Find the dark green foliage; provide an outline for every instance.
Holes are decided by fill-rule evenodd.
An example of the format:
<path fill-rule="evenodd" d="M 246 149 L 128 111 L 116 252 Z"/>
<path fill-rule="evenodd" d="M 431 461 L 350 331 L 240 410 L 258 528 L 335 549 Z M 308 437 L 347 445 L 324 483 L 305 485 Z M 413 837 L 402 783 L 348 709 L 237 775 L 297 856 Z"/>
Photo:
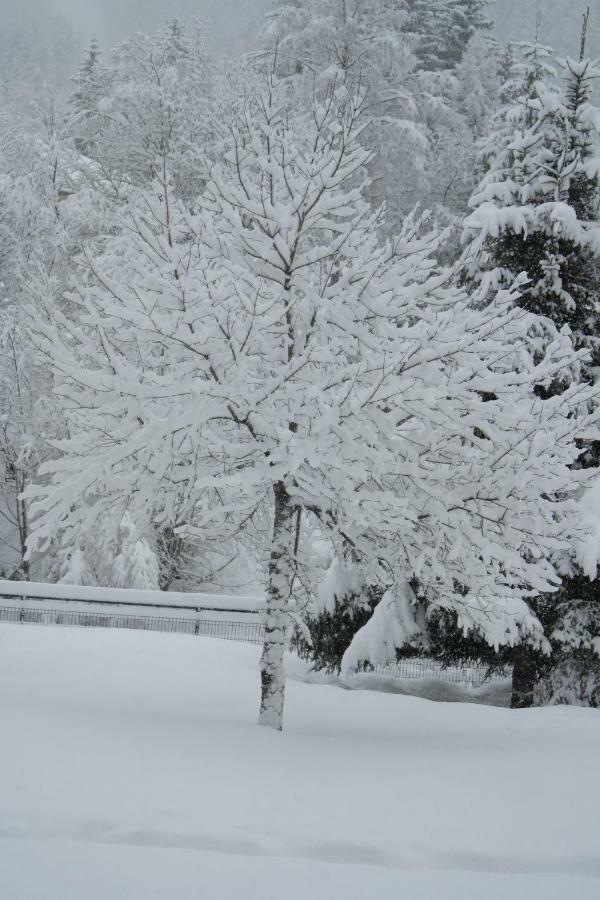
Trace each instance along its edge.
<path fill-rule="evenodd" d="M 496 213 L 495 228 L 489 228 L 477 251 L 479 258 L 470 272 L 478 282 L 483 272 L 495 272 L 495 282 L 508 287 L 523 272 L 528 277 L 517 303 L 529 312 L 550 320 L 559 329 L 569 327 L 575 347 L 589 351 L 589 358 L 582 362 L 580 373 L 567 373 L 538 388 L 540 398 L 560 395 L 573 375 L 591 384 L 596 382 L 600 356 L 600 256 L 594 236 L 600 212 L 600 189 L 598 147 L 598 113 L 590 104 L 593 82 L 599 74 L 589 61 L 566 61 L 562 88 L 556 83 L 547 48 L 527 45 L 513 48 L 509 62 L 508 78 L 502 93 L 503 107 L 496 117 L 487 148 L 482 155 L 485 174 L 474 203 L 487 203 L 484 222 Z M 574 575 L 564 578 L 560 592 L 531 603 L 551 646 L 551 655 L 523 645 L 494 654 L 474 635 L 456 636 L 451 623 L 441 632 L 439 654 L 513 664 L 513 706 L 531 705 L 535 701 L 597 703 L 600 690 L 599 658 L 591 643 L 600 619 L 600 592 L 596 581 L 590 582 L 573 563 Z M 599 465 L 600 442 L 587 442 L 577 465 L 583 468 Z"/>
<path fill-rule="evenodd" d="M 589 162 L 594 156 L 594 133 L 586 115 L 593 87 L 594 76 L 590 71 L 590 63 L 584 62 L 578 65 L 568 64 L 567 69 L 565 91 L 565 101 L 570 129 L 569 138 L 569 149 L 577 154 L 581 162 Z M 568 198 L 568 202 L 575 210 L 580 220 L 596 220 L 600 212 L 600 179 L 596 167 L 588 171 L 580 167 L 571 180 Z"/>
<path fill-rule="evenodd" d="M 303 620 L 311 640 L 297 628 L 291 640 L 291 646 L 303 660 L 311 660 L 313 670 L 340 673 L 343 656 L 355 635 L 369 620 L 383 593 L 380 588 L 372 587 L 364 595 L 336 598 L 333 612 L 323 611 L 314 617 L 309 615 Z"/>
<path fill-rule="evenodd" d="M 599 296 L 599 281 L 600 271 L 598 257 L 590 250 L 570 240 L 553 237 L 544 230 L 525 235 L 507 231 L 493 243 L 493 255 L 495 264 L 516 274 L 526 272 L 530 282 L 522 290 L 518 303 L 527 311 L 550 318 L 559 329 L 566 325 L 571 329 L 574 342 L 578 349 L 587 348 L 591 353 L 589 365 L 600 366 L 600 345 L 598 325 L 600 319 Z M 572 298 L 573 304 L 565 304 L 564 291 Z"/>
<path fill-rule="evenodd" d="M 518 142 L 500 152 L 501 165 L 494 180 L 509 187 L 513 195 L 511 205 L 536 210 L 535 215 L 529 215 L 528 227 L 517 233 L 509 227 L 504 227 L 496 238 L 487 241 L 487 267 L 505 271 L 505 279 L 526 273 L 530 283 L 523 289 L 519 304 L 530 312 L 550 318 L 558 328 L 569 326 L 577 348 L 587 348 L 591 353 L 587 368 L 600 365 L 600 256 L 589 237 L 600 212 L 600 184 L 597 153 L 594 143 L 597 133 L 589 103 L 596 73 L 588 62 L 566 63 L 564 88 L 549 101 L 539 102 L 546 92 L 540 85 L 546 70 L 541 47 L 526 51 L 526 63 L 514 65 L 514 71 L 521 76 L 520 94 L 524 99 L 521 134 L 511 136 Z M 567 228 L 557 226 L 565 217 L 568 208 L 574 217 Z M 513 115 L 508 111 L 507 120 Z"/>
<path fill-rule="evenodd" d="M 457 623 L 456 614 L 445 611 L 436 611 L 430 616 L 428 624 L 429 654 L 447 665 L 462 665 L 474 662 L 486 664 L 490 674 L 508 668 L 512 669 L 513 685 L 511 704 L 512 708 L 525 708 L 539 703 L 572 704 L 600 707 L 600 584 L 579 574 L 565 580 L 558 594 L 539 597 L 529 602 L 532 609 L 543 624 L 551 652 L 525 644 L 501 647 L 497 650 L 490 646 L 475 632 L 464 633 Z"/>
<path fill-rule="evenodd" d="M 591 581 L 582 574 L 564 580 L 557 603 L 552 611 L 552 620 L 544 623 L 553 647 L 553 656 L 543 687 L 544 701 L 558 704 L 570 704 L 600 707 L 600 585 L 598 580 Z"/>
<path fill-rule="evenodd" d="M 497 649 L 490 646 L 475 630 L 464 633 L 457 623 L 456 614 L 445 611 L 437 611 L 430 618 L 428 625 L 428 633 L 431 655 L 446 665 L 467 665 L 471 663 L 485 664 L 490 675 L 507 669 L 512 670 L 512 686 L 511 707 L 518 708 L 532 706 L 536 698 L 537 686 L 547 678 L 552 666 L 552 659 L 548 653 L 525 644 L 514 646 L 502 646 Z M 539 617 L 544 601 L 539 599 L 531 606 Z M 551 601 L 548 605 L 549 616 L 558 614 Z"/>

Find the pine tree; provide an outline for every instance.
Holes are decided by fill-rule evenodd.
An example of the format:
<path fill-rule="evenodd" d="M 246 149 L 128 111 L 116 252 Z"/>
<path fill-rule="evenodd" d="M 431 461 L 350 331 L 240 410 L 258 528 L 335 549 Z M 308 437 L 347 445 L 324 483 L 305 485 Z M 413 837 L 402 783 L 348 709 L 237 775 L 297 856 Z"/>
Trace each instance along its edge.
<path fill-rule="evenodd" d="M 75 135 L 74 143 L 78 151 L 87 156 L 93 156 L 98 153 L 97 142 L 101 137 L 103 119 L 100 102 L 109 95 L 111 88 L 111 80 L 109 71 L 102 62 L 98 43 L 93 39 L 76 75 L 72 79 L 74 89 L 69 100 L 75 116 L 70 126 Z"/>
<path fill-rule="evenodd" d="M 481 140 L 479 166 L 483 184 L 489 179 L 500 178 L 496 173 L 510 174 L 513 164 L 512 141 L 523 138 L 529 128 L 538 121 L 540 96 L 556 91 L 556 69 L 553 63 L 553 50 L 538 42 L 532 43 L 510 43 L 505 49 L 500 68 L 505 80 L 499 89 L 499 104 Z"/>
<path fill-rule="evenodd" d="M 597 280 L 600 262 L 598 210 L 599 196 L 597 172 L 600 162 L 589 101 L 592 78 L 598 75 L 589 63 L 566 62 L 567 78 L 564 90 L 542 79 L 551 72 L 546 64 L 547 51 L 539 46 L 525 47 L 522 58 L 514 68 L 504 94 L 512 101 L 502 109 L 491 128 L 496 150 L 486 150 L 488 170 L 470 202 L 475 211 L 466 221 L 467 249 L 466 260 L 472 276 L 495 288 L 513 283 L 524 272 L 530 281 L 522 288 L 519 303 L 528 310 L 551 319 L 559 329 L 567 325 L 573 333 L 576 345 L 591 350 L 590 365 L 599 364 L 600 302 Z"/>
<path fill-rule="evenodd" d="M 85 117 L 90 116 L 97 112 L 98 103 L 104 91 L 104 77 L 105 71 L 101 63 L 100 50 L 97 40 L 92 39 L 86 55 L 73 79 L 74 89 L 70 99 L 75 111 Z"/>
<path fill-rule="evenodd" d="M 600 606 L 597 587 L 585 579 L 580 578 L 577 598 L 558 604 L 560 615 L 549 635 L 554 649 L 553 663 L 546 677 L 544 698 L 545 703 L 600 707 Z"/>
<path fill-rule="evenodd" d="M 407 0 L 407 7 L 409 14 L 407 29 L 412 35 L 415 45 L 415 51 L 423 69 L 430 71 L 454 69 L 462 60 L 469 42 L 476 32 L 489 29 L 491 24 L 484 15 L 489 0 Z"/>
<path fill-rule="evenodd" d="M 157 557 L 145 535 L 140 534 L 130 516 L 126 513 L 119 524 L 117 538 L 120 548 L 113 564 L 112 585 L 117 588 L 148 590 L 159 590 L 159 565 Z"/>
<path fill-rule="evenodd" d="M 491 136 L 496 148 L 487 150 L 484 157 L 489 169 L 471 201 L 476 210 L 467 221 L 468 246 L 466 256 L 470 276 L 480 279 L 491 289 L 510 284 L 523 272 L 530 280 L 522 287 L 519 305 L 551 321 L 556 328 L 569 327 L 576 347 L 585 348 L 589 355 L 581 367 L 538 389 L 546 396 L 560 393 L 570 378 L 594 384 L 600 357 L 600 181 L 600 136 L 598 111 L 590 103 L 592 84 L 599 73 L 589 60 L 565 61 L 562 86 L 554 77 L 547 49 L 535 45 L 522 47 L 503 94 L 508 101 L 497 119 Z M 597 590 L 595 583 L 586 589 L 587 600 L 582 606 L 581 591 L 583 580 L 576 563 L 567 564 L 563 586 L 556 599 L 539 598 L 534 605 L 548 635 L 555 634 L 552 643 L 556 660 L 564 657 L 557 636 L 568 631 L 557 620 L 557 609 L 564 608 L 570 625 L 576 620 L 574 610 L 587 611 Z M 553 667 L 548 660 L 523 652 L 516 661 L 517 678 L 523 667 L 522 705 L 529 705 L 533 699 L 535 682 L 549 677 Z M 578 464 L 588 466 L 597 463 L 597 443 L 590 444 Z M 532 336 L 532 340 L 544 340 L 543 332 Z"/>
<path fill-rule="evenodd" d="M 461 61 L 456 67 L 455 74 L 457 88 L 455 100 L 457 106 L 464 117 L 472 135 L 474 145 L 486 135 L 500 99 L 501 82 L 501 59 L 500 48 L 487 34 L 477 31 L 468 43 Z"/>
<path fill-rule="evenodd" d="M 358 565 L 347 560 L 341 562 L 336 558 L 332 562 L 312 598 L 309 607 L 302 616 L 301 625 L 295 629 L 291 644 L 300 657 L 310 661 L 313 669 L 317 671 L 324 670 L 330 673 L 340 672 L 344 655 L 350 646 L 357 632 L 367 624 L 382 596 L 381 588 L 366 581 Z"/>

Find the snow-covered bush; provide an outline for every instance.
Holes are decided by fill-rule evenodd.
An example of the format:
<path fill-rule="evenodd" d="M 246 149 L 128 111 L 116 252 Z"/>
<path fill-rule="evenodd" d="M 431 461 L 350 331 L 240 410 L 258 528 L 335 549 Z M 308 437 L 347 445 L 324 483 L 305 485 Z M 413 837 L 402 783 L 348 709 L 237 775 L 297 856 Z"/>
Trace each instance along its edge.
<path fill-rule="evenodd" d="M 343 656 L 341 667 L 344 671 L 354 671 L 368 665 L 374 666 L 386 663 L 395 658 L 399 648 L 422 646 L 425 639 L 423 624 L 417 620 L 418 606 L 416 597 L 408 581 L 399 582 L 394 591 L 385 592 L 378 601 L 369 620 L 357 631 Z"/>
<path fill-rule="evenodd" d="M 120 545 L 119 552 L 115 558 L 113 564 L 112 586 L 119 588 L 127 588 L 147 590 L 159 590 L 159 565 L 157 557 L 146 536 L 138 532 L 130 516 L 126 513 L 120 523 L 117 535 L 117 539 Z"/>
<path fill-rule="evenodd" d="M 323 670 L 332 673 L 341 671 L 343 657 L 358 631 L 367 624 L 382 596 L 381 588 L 368 584 L 356 564 L 346 562 L 342 563 L 336 559 L 330 565 L 312 603 L 302 617 L 302 625 L 295 628 L 291 643 L 293 648 L 301 658 L 309 660 L 316 671 Z"/>

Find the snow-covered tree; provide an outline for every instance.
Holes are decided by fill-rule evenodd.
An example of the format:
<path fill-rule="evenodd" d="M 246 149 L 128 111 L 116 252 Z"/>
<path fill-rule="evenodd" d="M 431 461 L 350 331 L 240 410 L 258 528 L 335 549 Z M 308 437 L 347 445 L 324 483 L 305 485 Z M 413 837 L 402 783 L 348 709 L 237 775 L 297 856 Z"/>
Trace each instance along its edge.
<path fill-rule="evenodd" d="M 574 266 L 580 290 L 575 296 L 576 306 L 571 327 L 584 336 L 581 341 L 591 345 L 594 363 L 600 356 L 597 330 L 594 335 L 596 342 L 590 342 L 588 333 L 600 319 L 600 111 L 590 104 L 592 83 L 600 73 L 584 56 L 589 10 L 584 22 L 581 50 L 582 58 L 577 62 L 568 59 L 565 63 L 565 109 L 563 114 L 568 130 L 566 143 L 573 170 L 568 192 L 568 200 L 579 220 L 597 223 L 597 243 L 579 254 Z M 597 561 L 590 561 L 588 554 L 579 547 L 564 583 L 563 592 L 563 613 L 557 618 L 551 636 L 557 660 L 550 673 L 550 695 L 553 701 L 600 707 L 600 589 Z M 597 504 L 597 486 L 586 495 L 582 508 L 591 507 L 594 521 Z M 583 459 L 584 464 L 598 464 L 599 444 L 591 445 Z M 596 373 L 592 370 L 586 373 L 589 380 L 596 379 Z M 593 314 L 586 316 L 586 308 L 593 305 Z M 584 303 L 577 303 L 583 295 Z"/>
<path fill-rule="evenodd" d="M 414 61 L 407 41 L 402 39 L 402 30 L 407 18 L 402 4 L 391 0 L 365 0 L 361 4 L 340 0 L 296 0 L 292 3 L 282 3 L 267 15 L 262 38 L 269 49 L 277 45 L 277 60 L 280 76 L 308 71 L 326 84 L 334 80 L 350 89 L 356 89 L 361 84 L 369 84 L 376 93 L 391 92 L 392 81 L 399 85 L 407 72 L 411 71 Z"/>
<path fill-rule="evenodd" d="M 564 61 L 562 83 L 556 78 L 546 49 L 536 45 L 520 47 L 504 92 L 506 103 L 493 124 L 484 158 L 488 169 L 472 200 L 474 211 L 467 221 L 467 269 L 492 290 L 510 283 L 523 271 L 529 278 L 518 303 L 559 327 L 568 326 L 576 346 L 586 348 L 589 356 L 575 372 L 566 372 L 545 390 L 558 394 L 571 377 L 594 384 L 600 356 L 600 179 L 600 114 L 591 102 L 592 84 L 598 73 L 590 60 Z M 565 580 L 557 598 L 537 600 L 537 609 L 549 636 L 567 632 L 556 618 L 557 604 L 566 611 L 566 620 L 573 625 L 576 609 L 587 613 L 589 602 L 581 604 L 582 573 L 571 552 L 557 561 Z M 530 653 L 519 660 L 527 671 L 522 690 L 526 703 L 533 702 L 535 682 L 548 671 L 547 662 Z M 590 444 L 578 464 L 595 465 L 598 444 Z M 560 643 L 552 639 L 555 659 L 563 659 Z M 531 336 L 534 341 L 544 341 L 543 331 Z M 589 596 L 596 590 L 590 585 L 585 593 Z"/>
<path fill-rule="evenodd" d="M 368 89 L 368 115 L 364 120 L 363 145 L 379 148 L 371 162 L 370 201 L 375 208 L 386 202 L 388 230 L 396 228 L 403 215 L 411 211 L 422 196 L 426 183 L 426 160 L 429 147 L 426 129 L 420 119 L 419 96 L 413 79 L 417 61 L 404 30 L 406 19 L 405 5 L 394 0 L 365 0 L 359 3 L 342 0 L 297 0 L 293 3 L 282 3 L 267 16 L 262 41 L 270 58 L 275 54 L 275 66 L 279 76 L 292 79 L 303 103 L 316 91 L 324 96 L 333 82 L 349 91 Z"/>
<path fill-rule="evenodd" d="M 71 102 L 76 111 L 86 116 L 92 115 L 98 111 L 98 104 L 103 95 L 103 86 L 101 54 L 98 42 L 94 38 L 90 44 L 85 57 L 73 79 L 74 90 L 71 96 Z"/>
<path fill-rule="evenodd" d="M 398 648 L 423 646 L 425 632 L 421 624 L 417 619 L 418 602 L 409 580 L 399 580 L 393 591 L 385 592 L 379 600 L 370 618 L 354 635 L 341 660 L 341 668 L 345 671 L 355 671 L 366 664 L 373 666 L 387 663 L 395 658 Z"/>
<path fill-rule="evenodd" d="M 422 67 L 429 71 L 453 69 L 461 62 L 469 42 L 475 33 L 490 28 L 491 24 L 486 17 L 486 10 L 489 5 L 489 0 L 406 0 L 406 6 L 409 12 L 407 30 L 412 34 L 416 52 Z"/>
<path fill-rule="evenodd" d="M 156 553 L 152 548 L 146 536 L 139 533 L 129 515 L 125 514 L 119 525 L 117 537 L 120 547 L 113 564 L 113 576 L 112 580 L 114 587 L 147 590 L 159 590 L 159 565 Z"/>
<path fill-rule="evenodd" d="M 49 455 L 46 439 L 61 432 L 60 414 L 50 399 L 50 378 L 38 366 L 27 336 L 30 304 L 34 283 L 41 284 L 50 297 L 64 286 L 69 256 L 75 239 L 75 229 L 68 206 L 62 199 L 67 196 L 69 164 L 72 157 L 61 133 L 53 101 L 39 104 L 36 119 L 14 119 L 7 113 L 0 127 L 0 270 L 2 275 L 0 317 L 0 515 L 2 519 L 0 565 L 7 574 L 29 577 L 30 564 L 25 558 L 25 548 L 29 527 L 28 506 L 20 494 L 35 476 L 39 463 Z"/>
<path fill-rule="evenodd" d="M 488 131 L 492 117 L 499 103 L 501 87 L 501 68 L 502 62 L 500 48 L 486 33 L 476 32 L 467 45 L 462 59 L 455 69 L 454 76 L 456 80 L 455 101 L 459 110 L 463 115 L 475 141 L 480 140 Z"/>
<path fill-rule="evenodd" d="M 600 707 L 600 607 L 596 590 L 591 596 L 585 597 L 576 602 L 571 601 L 558 608 L 563 612 L 550 635 L 554 650 L 553 664 L 549 672 L 545 683 L 546 693 L 543 698 L 546 703 L 575 705 L 580 706 Z"/>
<path fill-rule="evenodd" d="M 174 179 L 177 193 L 192 203 L 207 177 L 207 154 L 214 143 L 217 117 L 213 103 L 213 88 L 216 66 L 207 49 L 204 31 L 198 20 L 182 23 L 174 19 L 154 34 L 136 33 L 113 50 L 105 63 L 101 61 L 96 47 L 92 45 L 75 79 L 75 91 L 71 98 L 74 115 L 71 125 L 77 144 L 93 164 L 84 168 L 87 177 L 120 203 L 131 188 L 149 184 L 158 172 L 168 170 Z M 222 108 L 217 113 L 222 117 L 224 112 Z"/>
<path fill-rule="evenodd" d="M 111 75 L 107 67 L 103 64 L 99 46 L 94 38 L 91 43 L 83 60 L 73 80 L 73 91 L 70 98 L 70 103 L 74 116 L 71 125 L 75 145 L 82 153 L 92 157 L 100 153 L 96 141 L 101 140 L 104 121 L 101 110 L 101 103 L 109 96 L 111 89 Z"/>
<path fill-rule="evenodd" d="M 417 81 L 419 88 L 421 118 L 428 134 L 428 151 L 423 182 L 419 186 L 420 196 L 414 198 L 424 207 L 432 210 L 439 225 L 452 228 L 445 250 L 446 255 L 453 259 L 460 255 L 460 241 L 463 221 L 468 209 L 468 202 L 476 183 L 478 143 L 487 130 L 497 105 L 501 83 L 499 74 L 500 62 L 498 50 L 493 41 L 482 32 L 477 32 L 469 42 L 461 62 L 451 71 L 417 72 Z"/>
<path fill-rule="evenodd" d="M 344 656 L 356 634 L 372 617 L 374 610 L 381 598 L 381 590 L 379 586 L 367 583 L 359 566 L 351 561 L 334 558 L 330 564 L 303 614 L 292 638 L 292 646 L 301 658 L 310 660 L 313 669 L 340 673 Z"/>
<path fill-rule="evenodd" d="M 26 557 L 29 531 L 29 516 L 28 503 L 21 495 L 36 474 L 39 463 L 46 455 L 43 443 L 44 423 L 41 398 L 43 394 L 39 381 L 39 374 L 31 362 L 20 317 L 5 299 L 0 312 L 0 541 L 0 557 L 3 571 L 12 577 L 29 578 L 29 563 Z"/>
<path fill-rule="evenodd" d="M 600 271 L 600 225 L 598 218 L 600 154 L 598 148 L 600 118 L 589 102 L 591 79 L 598 74 L 589 62 L 566 61 L 566 91 L 539 80 L 541 47 L 526 49 L 527 74 L 515 103 L 504 108 L 499 115 L 501 128 L 492 127 L 489 140 L 497 145 L 490 157 L 488 170 L 470 202 L 474 211 L 466 221 L 467 264 L 473 274 L 493 289 L 512 283 L 524 271 L 530 279 L 519 300 L 523 307 L 551 319 L 559 327 L 569 325 L 577 344 L 591 349 L 591 363 L 596 366 L 599 358 L 600 295 L 597 278 Z"/>
<path fill-rule="evenodd" d="M 365 204 L 362 187 L 369 154 L 360 144 L 362 103 L 339 87 L 300 116 L 287 102 L 286 88 L 270 76 L 261 92 L 249 94 L 223 164 L 216 167 L 199 216 L 191 218 L 163 184 L 141 196 L 101 259 L 83 258 L 78 286 L 56 321 L 35 323 L 37 344 L 50 360 L 73 436 L 57 445 L 62 455 L 43 468 L 44 479 L 36 489 L 34 548 L 44 548 L 61 529 L 86 527 L 124 504 L 135 522 L 170 523 L 177 497 L 188 496 L 180 523 L 222 542 L 261 516 L 269 521 L 267 595 L 260 723 L 281 729 L 285 680 L 283 661 L 299 531 L 314 521 L 340 552 L 349 547 L 368 577 L 387 585 L 386 604 L 405 593 L 406 580 L 416 575 L 438 607 L 457 609 L 461 623 L 473 625 L 493 644 L 544 639 L 524 597 L 557 588 L 559 580 L 550 562 L 580 527 L 572 494 L 585 476 L 571 468 L 578 454 L 576 439 L 592 420 L 584 409 L 591 389 L 574 383 L 559 396 L 541 400 L 534 388 L 576 360 L 568 337 L 557 333 L 541 359 L 534 361 L 525 338 L 530 318 L 506 292 L 486 304 L 459 291 L 430 258 L 437 242 L 410 219 L 393 243 L 380 243 L 377 219 Z"/>
<path fill-rule="evenodd" d="M 364 145 L 378 148 L 370 164 L 372 206 L 386 205 L 386 231 L 392 234 L 416 205 L 432 210 L 444 225 L 463 214 L 473 186 L 472 165 L 476 135 L 473 122 L 476 104 L 491 102 L 495 54 L 490 45 L 479 53 L 474 50 L 482 32 L 476 29 L 476 16 L 465 37 L 465 61 L 450 70 L 425 67 L 413 50 L 421 45 L 411 31 L 418 15 L 411 4 L 390 0 L 355 3 L 344 0 L 299 0 L 295 4 L 283 3 L 268 16 L 262 39 L 270 53 L 276 46 L 276 68 L 279 74 L 295 80 L 298 90 L 306 98 L 316 89 L 326 91 L 331 81 L 353 90 L 368 87 L 368 124 L 363 133 Z M 445 12 L 453 22 L 458 13 L 458 6 Z M 479 125 L 484 112 L 477 110 Z M 473 97 L 470 109 L 465 97 Z M 470 79 L 465 91 L 465 79 Z"/>

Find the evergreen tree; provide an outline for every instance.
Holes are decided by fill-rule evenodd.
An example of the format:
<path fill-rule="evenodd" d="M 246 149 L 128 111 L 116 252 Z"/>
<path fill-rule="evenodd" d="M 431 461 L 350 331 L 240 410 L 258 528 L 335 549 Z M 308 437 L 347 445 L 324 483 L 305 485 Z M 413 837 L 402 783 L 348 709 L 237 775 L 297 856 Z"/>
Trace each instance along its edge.
<path fill-rule="evenodd" d="M 507 178 L 511 172 L 513 164 L 512 142 L 523 137 L 538 119 L 540 96 L 556 90 L 556 69 L 553 63 L 553 50 L 539 43 L 510 43 L 505 49 L 500 61 L 500 69 L 503 80 L 498 93 L 498 105 L 481 140 L 478 164 L 480 178 L 484 184 L 489 179 L 500 179 L 503 172 Z"/>
<path fill-rule="evenodd" d="M 488 0 L 407 0 L 406 5 L 409 13 L 407 29 L 413 36 L 415 51 L 422 67 L 427 71 L 448 70 L 453 69 L 461 62 L 469 42 L 475 33 L 490 28 L 491 24 L 485 16 Z"/>
<path fill-rule="evenodd" d="M 103 67 L 101 62 L 99 45 L 96 40 L 92 39 L 86 55 L 79 68 L 78 72 L 73 78 L 74 90 L 71 96 L 71 102 L 77 113 L 87 116 L 97 113 L 98 102 L 104 91 Z"/>
<path fill-rule="evenodd" d="M 493 288 L 510 285 L 524 272 L 530 281 L 521 288 L 520 306 L 552 320 L 557 327 L 569 326 L 577 346 L 589 348 L 591 367 L 600 362 L 600 293 L 597 280 L 600 269 L 600 226 L 598 219 L 600 153 L 598 149 L 598 119 L 589 102 L 592 80 L 598 74 L 590 63 L 566 62 L 566 83 L 562 90 L 546 78 L 553 71 L 548 67 L 545 47 L 523 47 L 523 56 L 513 68 L 512 76 L 503 93 L 510 99 L 491 125 L 490 147 L 483 151 L 488 170 L 470 202 L 474 210 L 466 223 L 467 250 L 465 260 L 471 276 Z"/>
<path fill-rule="evenodd" d="M 310 660 L 313 669 L 326 671 L 330 673 L 340 672 L 344 655 L 350 646 L 357 632 L 367 624 L 382 596 L 381 588 L 368 583 L 357 564 L 348 561 L 340 562 L 336 557 L 329 567 L 322 582 L 314 593 L 308 609 L 302 617 L 302 625 L 295 630 L 292 639 L 292 645 L 301 658 Z"/>
<path fill-rule="evenodd" d="M 596 583 L 591 583 L 581 577 L 576 599 L 558 605 L 559 617 L 549 635 L 554 649 L 551 667 L 547 674 L 542 699 L 547 703 L 600 707 L 600 605 Z"/>
<path fill-rule="evenodd" d="M 51 383 L 47 366 L 39 361 L 28 340 L 29 309 L 34 283 L 42 286 L 48 297 L 54 297 L 65 284 L 74 247 L 80 235 L 77 210 L 60 199 L 68 194 L 74 155 L 60 128 L 53 102 L 38 105 L 36 118 L 32 121 L 14 120 L 8 115 L 0 124 L 0 268 L 2 279 L 0 301 L 0 509 L 0 564 L 5 571 L 23 577 L 30 577 L 31 565 L 23 551 L 29 530 L 28 506 L 21 493 L 34 477 L 39 464 L 52 453 L 48 442 L 62 431 L 62 421 L 58 408 L 50 401 Z"/>
<path fill-rule="evenodd" d="M 452 242 L 444 249 L 455 260 L 460 254 L 460 235 L 470 196 L 474 188 L 478 142 L 487 130 L 497 104 L 500 86 L 499 69 L 499 55 L 496 45 L 483 32 L 477 32 L 469 42 L 462 60 L 452 71 L 416 71 L 414 78 L 419 97 L 420 117 L 425 127 L 428 143 L 423 184 L 419 185 L 420 196 L 414 198 L 425 208 L 433 211 L 436 222 L 443 227 L 452 226 Z"/>
<path fill-rule="evenodd" d="M 102 99 L 108 97 L 111 88 L 109 71 L 102 63 L 98 43 L 93 39 L 76 75 L 72 79 L 74 89 L 69 100 L 74 113 L 74 119 L 71 123 L 71 129 L 75 135 L 74 144 L 78 151 L 88 156 L 93 156 L 97 151 L 96 141 L 101 138 L 103 120 L 100 105 Z"/>
<path fill-rule="evenodd" d="M 157 557 L 145 535 L 139 533 L 131 517 L 126 513 L 119 524 L 117 535 L 117 540 L 120 546 L 119 551 L 113 562 L 112 585 L 117 588 L 122 588 L 146 590 L 159 590 L 159 565 Z"/>
<path fill-rule="evenodd" d="M 501 73 L 501 55 L 499 45 L 485 33 L 477 31 L 468 43 L 461 61 L 455 68 L 456 87 L 455 100 L 457 107 L 464 117 L 472 135 L 474 146 L 488 133 L 491 120 L 499 103 L 502 84 Z M 474 160 L 471 168 L 476 168 Z"/>
<path fill-rule="evenodd" d="M 493 289 L 512 283 L 523 272 L 530 280 L 521 287 L 520 306 L 547 319 L 560 329 L 567 326 L 577 347 L 585 348 L 589 355 L 580 367 L 538 388 L 544 396 L 560 395 L 569 379 L 595 382 L 600 356 L 600 115 L 591 103 L 592 83 L 600 74 L 589 60 L 565 61 L 562 85 L 548 63 L 549 51 L 537 45 L 520 47 L 503 94 L 507 101 L 495 122 L 484 157 L 488 170 L 471 203 L 476 209 L 467 221 L 468 250 L 465 257 L 469 275 Z M 585 580 L 576 561 L 563 562 L 564 585 L 555 599 L 539 598 L 533 605 L 552 641 L 553 655 L 563 674 L 574 654 L 564 652 L 569 643 L 562 639 L 579 623 L 577 640 L 588 644 L 594 637 L 587 629 L 596 621 L 599 596 L 595 571 L 587 573 L 592 582 L 582 591 Z M 535 682 L 556 677 L 553 661 L 524 650 L 514 658 L 516 680 L 520 682 L 515 705 L 527 705 L 533 702 Z M 583 686 L 582 665 L 597 666 L 595 657 L 584 654 L 569 669 Z M 598 442 L 589 444 L 578 465 L 597 465 Z M 532 340 L 544 343 L 543 331 L 532 336 Z M 565 611 L 561 619 L 556 610 Z"/>

